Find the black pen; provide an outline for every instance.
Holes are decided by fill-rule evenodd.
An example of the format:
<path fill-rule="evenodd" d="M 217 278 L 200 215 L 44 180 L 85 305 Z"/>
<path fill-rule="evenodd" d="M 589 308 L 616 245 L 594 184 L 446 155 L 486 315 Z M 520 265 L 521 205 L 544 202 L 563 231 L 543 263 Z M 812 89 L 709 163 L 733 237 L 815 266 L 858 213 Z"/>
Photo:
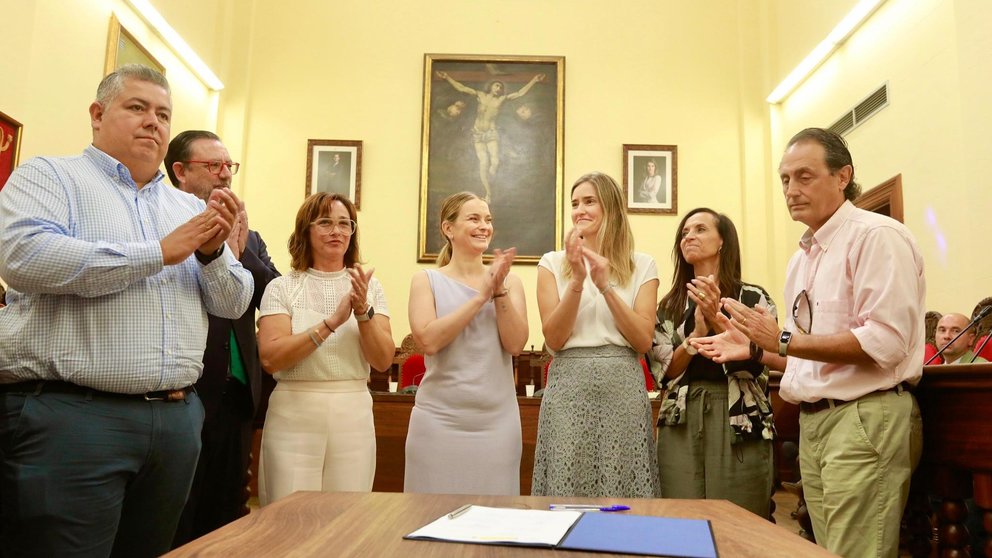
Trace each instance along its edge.
<path fill-rule="evenodd" d="M 467 504 L 462 506 L 450 513 L 446 516 L 450 519 L 454 519 L 462 515 L 469 510 L 472 506 L 471 504 Z"/>

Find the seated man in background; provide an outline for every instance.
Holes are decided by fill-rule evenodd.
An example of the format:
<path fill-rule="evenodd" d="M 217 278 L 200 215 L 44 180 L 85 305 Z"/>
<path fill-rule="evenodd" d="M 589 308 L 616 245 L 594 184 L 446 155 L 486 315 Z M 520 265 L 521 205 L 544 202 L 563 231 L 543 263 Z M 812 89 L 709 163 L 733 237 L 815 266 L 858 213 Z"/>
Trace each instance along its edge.
<path fill-rule="evenodd" d="M 254 288 L 249 308 L 238 319 L 228 319 L 210 314 L 206 349 L 203 355 L 204 370 L 195 387 L 206 412 L 201 436 L 202 447 L 192 487 L 172 545 L 177 547 L 214 530 L 242 516 L 246 507 L 246 488 L 253 429 L 253 419 L 262 397 L 262 376 L 256 341 L 255 314 L 267 284 L 279 274 L 268 256 L 265 243 L 257 232 L 249 229 L 246 211 L 243 204 L 226 244 L 232 254 L 253 276 Z M 213 190 L 228 188 L 240 165 L 232 161 L 228 151 L 218 136 L 209 131 L 191 130 L 178 134 L 170 143 L 165 159 L 166 170 L 174 186 L 207 202 Z"/>
<path fill-rule="evenodd" d="M 944 364 L 964 364 L 971 363 L 973 358 L 975 363 L 989 362 L 980 357 L 975 358 L 972 348 L 975 342 L 976 336 L 974 329 L 970 329 L 945 349 L 942 355 Z M 943 316 L 938 323 L 935 338 L 939 350 L 949 343 L 969 324 L 969 319 L 961 313 L 948 313 Z"/>
<path fill-rule="evenodd" d="M 93 142 L 75 157 L 35 157 L 16 169 L 0 194 L 0 276 L 17 295 L 0 313 L 0 545 L 4 556 L 159 556 L 169 550 L 197 463 L 204 410 L 192 386 L 200 376 L 208 323 L 207 312 L 233 320 L 243 315 L 251 299 L 253 279 L 224 244 L 238 216 L 239 200 L 226 188 L 212 191 L 208 203 L 165 184 L 159 168 L 166 153 L 172 114 L 170 86 L 161 74 L 142 65 L 125 65 L 103 79 L 89 108 Z"/>

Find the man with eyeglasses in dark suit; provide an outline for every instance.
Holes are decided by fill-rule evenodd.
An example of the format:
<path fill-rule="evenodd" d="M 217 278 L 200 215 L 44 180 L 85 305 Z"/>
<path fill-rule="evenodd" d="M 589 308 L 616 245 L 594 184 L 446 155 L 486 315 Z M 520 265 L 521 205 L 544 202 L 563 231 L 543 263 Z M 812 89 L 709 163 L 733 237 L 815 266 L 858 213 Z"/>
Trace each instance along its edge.
<path fill-rule="evenodd" d="M 206 347 L 203 356 L 204 371 L 195 386 L 204 406 L 205 416 L 201 437 L 202 447 L 192 487 L 173 542 L 174 548 L 208 533 L 242 516 L 246 503 L 247 471 L 249 467 L 254 417 L 263 395 L 261 384 L 263 377 L 257 351 L 255 313 L 267 284 L 280 274 L 268 256 L 265 243 L 257 232 L 249 229 L 246 210 L 241 202 L 239 216 L 227 242 L 233 254 L 252 275 L 254 282 L 251 304 L 239 318 L 231 320 L 208 314 L 209 322 Z M 232 161 L 228 151 L 218 136 L 208 131 L 191 130 L 180 133 L 171 141 L 165 159 L 165 165 L 173 186 L 206 200 L 214 189 L 230 187 L 233 175 L 238 172 L 240 165 Z"/>
<path fill-rule="evenodd" d="M 722 318 L 728 333 L 693 341 L 701 353 L 717 362 L 752 357 L 775 369 L 786 370 L 779 391 L 783 399 L 800 405 L 800 463 L 804 494 L 818 544 L 842 556 L 897 556 L 900 522 L 908 496 L 910 477 L 922 450 L 922 428 L 917 403 L 908 389 L 921 380 L 924 345 L 925 282 L 922 256 L 909 230 L 894 219 L 856 208 L 851 202 L 859 195 L 851 155 L 842 137 L 830 131 L 812 127 L 797 133 L 789 142 L 779 168 L 784 197 L 792 219 L 809 226 L 788 266 L 784 300 L 794 301 L 783 330 L 765 310 L 747 308 L 733 300 L 723 299 L 733 319 Z"/>

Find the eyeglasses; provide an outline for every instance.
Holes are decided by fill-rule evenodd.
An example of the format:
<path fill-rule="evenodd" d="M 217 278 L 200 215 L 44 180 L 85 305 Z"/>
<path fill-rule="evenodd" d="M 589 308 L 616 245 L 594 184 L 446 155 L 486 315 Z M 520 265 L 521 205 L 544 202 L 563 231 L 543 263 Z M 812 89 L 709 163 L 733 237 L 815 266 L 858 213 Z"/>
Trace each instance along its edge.
<path fill-rule="evenodd" d="M 213 161 L 207 161 L 190 160 L 183 163 L 197 163 L 206 165 L 208 171 L 213 174 L 219 175 L 224 167 L 227 167 L 232 175 L 236 175 L 238 172 L 240 167 L 240 163 L 233 162 Z"/>
<path fill-rule="evenodd" d="M 332 233 L 335 230 L 339 230 L 342 234 L 351 236 L 357 229 L 357 222 L 350 219 L 345 219 L 337 220 L 329 218 L 321 218 L 312 222 L 311 225 L 315 226 L 319 232 L 326 234 Z"/>
<path fill-rule="evenodd" d="M 810 334 L 812 321 L 812 307 L 806 290 L 804 289 L 799 294 L 794 301 L 792 309 L 792 316 L 797 329 L 804 334 Z"/>

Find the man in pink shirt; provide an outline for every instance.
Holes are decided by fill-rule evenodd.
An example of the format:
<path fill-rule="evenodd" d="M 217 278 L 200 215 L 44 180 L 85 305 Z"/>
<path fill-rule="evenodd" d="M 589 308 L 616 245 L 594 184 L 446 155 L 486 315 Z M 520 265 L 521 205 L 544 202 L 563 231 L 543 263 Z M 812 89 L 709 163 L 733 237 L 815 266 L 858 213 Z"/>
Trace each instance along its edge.
<path fill-rule="evenodd" d="M 775 369 L 785 369 L 780 392 L 783 399 L 800 405 L 800 464 L 805 498 L 818 544 L 842 556 L 897 556 L 900 521 L 908 495 L 910 477 L 922 448 L 922 427 L 915 399 L 907 390 L 921 380 L 924 346 L 925 283 L 922 257 L 908 228 L 891 218 L 859 209 L 850 202 L 860 194 L 849 150 L 840 135 L 812 127 L 797 133 L 789 142 L 779 167 L 784 196 L 792 219 L 809 226 L 788 266 L 784 300 L 793 303 L 782 330 L 768 312 L 723 299 L 734 320 L 724 319 L 728 333 L 693 341 L 702 354 L 718 362 L 737 360 L 748 354 Z"/>

